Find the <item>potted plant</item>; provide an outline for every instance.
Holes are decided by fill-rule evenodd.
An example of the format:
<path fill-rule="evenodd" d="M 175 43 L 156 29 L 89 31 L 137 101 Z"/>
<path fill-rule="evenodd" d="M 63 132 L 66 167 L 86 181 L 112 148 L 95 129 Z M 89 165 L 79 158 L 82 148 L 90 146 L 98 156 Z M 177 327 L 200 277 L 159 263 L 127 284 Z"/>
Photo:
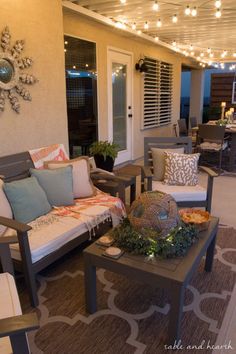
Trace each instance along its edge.
<path fill-rule="evenodd" d="M 96 164 L 97 167 L 106 170 L 110 172 L 112 172 L 114 166 L 115 158 L 116 158 L 118 154 L 118 150 L 119 146 L 116 144 L 112 142 L 106 141 L 97 141 L 92 144 L 90 148 L 90 152 L 94 157 Z"/>

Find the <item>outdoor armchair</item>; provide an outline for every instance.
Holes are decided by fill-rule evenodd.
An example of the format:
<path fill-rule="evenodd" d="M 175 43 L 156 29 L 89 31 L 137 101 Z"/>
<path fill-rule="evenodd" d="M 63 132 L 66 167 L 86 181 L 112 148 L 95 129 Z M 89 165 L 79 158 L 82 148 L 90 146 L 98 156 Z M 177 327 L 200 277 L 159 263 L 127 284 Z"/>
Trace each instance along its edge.
<path fill-rule="evenodd" d="M 207 184 L 207 188 L 204 187 L 198 184 L 194 186 L 180 185 L 172 185 L 164 184 L 163 181 L 153 179 L 153 161 L 152 150 L 153 148 L 164 149 L 178 149 L 182 148 L 186 154 L 190 154 L 192 151 L 192 144 L 191 137 L 144 137 L 144 164 L 145 168 L 143 172 L 143 182 L 145 182 L 146 190 L 159 190 L 166 193 L 171 194 L 175 198 L 177 203 L 179 207 L 204 207 L 207 211 L 211 212 L 211 207 L 213 183 L 214 177 L 218 176 L 215 172 L 210 169 L 206 167 L 199 166 L 199 169 L 205 172 L 208 176 Z"/>

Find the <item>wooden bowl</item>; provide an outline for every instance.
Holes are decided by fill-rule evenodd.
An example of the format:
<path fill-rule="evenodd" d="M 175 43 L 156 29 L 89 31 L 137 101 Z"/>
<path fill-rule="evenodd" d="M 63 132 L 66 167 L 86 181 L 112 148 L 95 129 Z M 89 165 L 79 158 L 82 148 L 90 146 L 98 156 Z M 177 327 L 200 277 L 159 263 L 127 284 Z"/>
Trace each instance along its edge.
<path fill-rule="evenodd" d="M 210 222 L 210 216 L 209 212 L 199 209 L 195 209 L 189 208 L 187 209 L 183 209 L 179 210 L 179 214 L 182 221 L 186 224 L 190 224 L 195 225 L 198 230 L 201 231 L 207 230 L 209 226 Z"/>

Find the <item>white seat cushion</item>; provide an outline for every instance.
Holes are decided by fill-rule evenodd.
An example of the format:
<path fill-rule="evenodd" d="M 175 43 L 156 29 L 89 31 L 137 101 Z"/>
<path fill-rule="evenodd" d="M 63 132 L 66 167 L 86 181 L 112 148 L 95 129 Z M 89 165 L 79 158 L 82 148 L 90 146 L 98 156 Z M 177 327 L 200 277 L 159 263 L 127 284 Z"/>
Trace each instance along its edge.
<path fill-rule="evenodd" d="M 14 278 L 13 276 L 8 273 L 1 273 L 0 276 L 0 318 L 6 318 L 14 316 L 17 316 L 22 314 L 21 308 L 15 283 Z M 9 337 L 2 337 L 4 338 L 0 338 L 0 353 L 2 354 L 6 354 L 12 353 L 12 350 L 10 341 Z"/>
<path fill-rule="evenodd" d="M 200 148 L 203 150 L 217 151 L 224 150 L 228 147 L 228 143 L 226 140 L 223 144 L 223 145 L 219 143 L 209 142 L 204 142 L 200 144 Z"/>
<path fill-rule="evenodd" d="M 70 241 L 89 231 L 92 235 L 97 225 L 108 219 L 112 219 L 113 226 L 115 226 L 119 223 L 120 219 L 118 211 L 123 209 L 123 205 L 119 198 L 112 197 L 100 192 L 96 196 L 81 200 L 77 200 L 76 205 L 79 209 L 73 215 L 68 213 L 68 209 L 58 208 L 58 215 L 54 215 L 52 212 L 38 218 L 29 224 L 33 229 L 28 232 L 29 238 L 29 243 L 31 252 L 32 262 L 34 263 L 55 251 Z M 21 260 L 20 250 L 18 244 L 13 244 L 10 246 L 12 258 L 19 260 Z M 14 231 L 7 229 L 3 235 L 6 236 L 13 235 Z"/>
<path fill-rule="evenodd" d="M 29 241 L 31 253 L 32 260 L 33 264 L 42 258 L 55 251 L 70 241 L 88 231 L 88 226 L 84 218 L 79 219 L 72 217 L 54 216 L 50 213 L 45 216 L 40 217 L 33 222 L 35 226 L 33 230 L 29 232 Z M 21 260 L 21 256 L 18 244 L 14 244 L 10 246 L 12 258 L 19 260 Z M 7 230 L 4 234 L 4 236 L 11 234 Z M 106 217 L 105 215 L 104 218 L 100 220 L 105 221 Z M 35 225 L 37 222 L 40 226 Z M 32 226 L 32 223 L 29 224 Z"/>
<path fill-rule="evenodd" d="M 165 193 L 172 195 L 174 199 L 178 202 L 183 201 L 205 201 L 206 199 L 207 194 L 206 189 L 199 185 L 193 186 L 177 186 L 164 184 L 163 182 L 157 181 L 153 181 L 152 184 L 152 190 L 158 190 Z"/>

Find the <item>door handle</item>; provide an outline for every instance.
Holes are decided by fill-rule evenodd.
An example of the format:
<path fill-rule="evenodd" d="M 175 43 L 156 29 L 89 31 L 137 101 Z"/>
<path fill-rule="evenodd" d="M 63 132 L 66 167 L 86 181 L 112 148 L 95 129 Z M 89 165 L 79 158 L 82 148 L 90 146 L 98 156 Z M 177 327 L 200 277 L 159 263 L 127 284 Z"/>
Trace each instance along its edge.
<path fill-rule="evenodd" d="M 134 116 L 132 114 L 128 114 L 128 117 L 131 118 Z"/>

